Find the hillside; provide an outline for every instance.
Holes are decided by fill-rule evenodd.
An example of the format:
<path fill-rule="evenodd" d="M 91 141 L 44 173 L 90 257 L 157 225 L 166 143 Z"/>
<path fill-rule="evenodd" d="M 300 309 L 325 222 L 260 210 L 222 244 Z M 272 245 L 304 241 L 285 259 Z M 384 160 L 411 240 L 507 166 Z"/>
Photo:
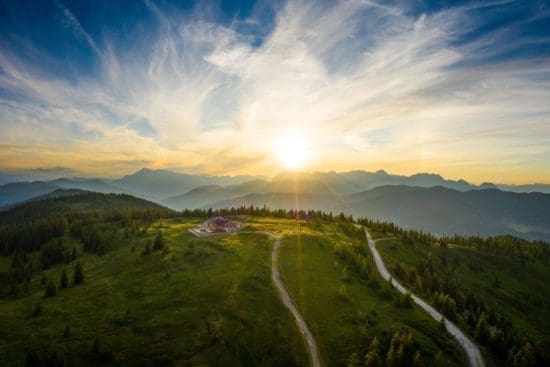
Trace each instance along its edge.
<path fill-rule="evenodd" d="M 434 238 L 415 231 L 404 232 L 396 227 L 380 223 L 368 222 L 368 226 L 385 263 L 394 277 L 432 304 L 450 319 L 456 322 L 485 348 L 490 357 L 487 364 L 503 364 L 504 360 L 520 359 L 525 356 L 513 357 L 515 353 L 524 354 L 519 345 L 528 345 L 531 352 L 537 355 L 538 361 L 524 362 L 524 365 L 545 365 L 550 359 L 550 334 L 547 326 L 547 311 L 550 307 L 550 291 L 545 282 L 550 275 L 550 250 L 547 245 L 534 245 L 519 239 L 505 236 L 483 241 L 478 238 L 464 237 Z M 514 342 L 516 347 L 509 351 Z"/>
<path fill-rule="evenodd" d="M 0 215 L 0 324 L 0 364 L 22 365 L 30 362 L 35 366 L 65 363 L 80 365 L 140 365 L 146 362 L 164 365 L 211 365 L 223 359 L 225 365 L 308 366 L 308 354 L 292 316 L 284 306 L 271 282 L 273 241 L 278 238 L 281 242 L 279 261 L 281 279 L 316 340 L 323 365 L 345 366 L 355 360 L 361 362 L 374 357 L 384 361 L 387 355 L 404 364 L 462 366 L 464 357 L 455 340 L 433 319 L 391 288 L 376 271 L 363 232 L 350 218 L 317 212 L 299 212 L 250 207 L 210 213 L 213 216 L 227 214 L 247 224 L 242 231 L 227 235 L 197 238 L 187 230 L 206 220 L 208 212 L 199 210 L 177 213 L 145 200 L 121 194 L 78 193 L 73 190 L 51 198 L 20 205 Z M 445 262 L 454 273 L 452 286 L 461 289 L 475 288 L 476 301 L 501 312 L 511 319 L 517 334 L 505 347 L 513 355 L 524 334 L 537 349 L 548 342 L 548 334 L 542 326 L 548 299 L 543 281 L 548 277 L 548 250 L 515 238 L 496 238 L 486 243 L 475 237 L 444 239 L 460 255 L 447 257 Z M 391 269 L 396 268 L 394 257 L 400 260 L 407 271 L 418 266 L 418 261 L 431 256 L 429 246 L 442 240 L 423 234 L 406 234 L 391 224 L 363 221 L 381 241 L 397 239 L 404 242 L 389 245 L 390 255 L 381 247 Z M 488 367 L 504 365 L 503 351 L 487 347 L 483 349 Z M 458 306 L 464 301 L 446 288 L 448 280 L 439 280 L 439 287 L 455 297 Z M 512 275 L 530 283 L 529 291 L 521 293 L 519 280 L 509 279 Z M 402 249 L 418 249 L 412 254 L 395 252 L 395 246 L 410 246 Z M 83 272 L 83 282 L 75 275 L 79 266 Z M 443 265 L 433 259 L 437 275 Z M 465 279 L 465 288 L 456 284 L 457 279 Z M 529 311 L 530 317 L 521 317 L 521 311 Z M 459 324 L 472 334 L 471 326 Z M 489 291 L 498 283 L 498 293 Z M 546 358 L 536 349 L 537 358 Z M 509 254 L 513 259 L 505 260 L 503 254 Z M 514 300 L 521 294 L 525 301 Z M 278 200 L 291 200 L 285 195 Z"/>
<path fill-rule="evenodd" d="M 57 190 L 39 198 L 20 204 L 6 211 L 0 213 L 0 224 L 11 224 L 15 222 L 28 221 L 76 212 L 80 213 L 93 212 L 125 210 L 141 210 L 152 209 L 168 211 L 168 209 L 158 204 L 126 194 L 105 194 L 88 192 L 77 190 Z"/>
<path fill-rule="evenodd" d="M 8 279 L 24 269 L 25 279 L 13 286 L 0 283 L 0 321 L 4 326 L 0 331 L 0 363 L 8 361 L 18 366 L 29 360 L 38 365 L 47 361 L 67 360 L 71 363 L 100 365 L 181 364 L 217 365 L 222 359 L 227 366 L 245 365 L 300 366 L 308 365 L 304 344 L 288 311 L 283 307 L 270 281 L 271 244 L 273 239 L 264 234 L 292 235 L 290 242 L 302 237 L 312 252 L 318 245 L 308 239 L 312 236 L 323 242 L 322 260 L 308 250 L 299 256 L 286 252 L 282 255 L 285 264 L 305 256 L 325 279 L 349 270 L 344 261 L 336 268 L 324 266 L 338 261 L 331 248 L 348 242 L 361 243 L 351 233 L 343 232 L 337 223 L 328 221 L 322 226 L 301 220 L 247 216 L 247 232 L 200 239 L 186 231 L 202 219 L 172 218 L 149 221 L 140 218 L 125 223 L 119 219 L 99 219 L 89 216 L 81 218 L 90 223 L 106 249 L 99 254 L 90 249 L 87 236 L 72 229 L 44 244 L 45 248 L 60 248 L 61 253 L 73 251 L 76 257 L 44 263 L 45 251 L 29 252 L 24 259 L 15 254 L 15 265 L 0 268 L 1 279 Z M 350 271 L 349 278 L 343 280 L 350 289 L 350 301 L 339 301 L 338 290 L 341 281 L 326 284 L 322 291 L 328 302 L 324 307 L 324 318 L 328 325 L 339 325 L 338 330 L 312 327 L 321 341 L 320 353 L 325 365 L 345 365 L 353 352 L 362 354 L 374 338 L 380 341 L 381 353 L 387 351 L 394 335 L 411 333 L 414 343 L 406 347 L 425 364 L 438 359 L 448 361 L 452 367 L 460 365 L 462 358 L 460 351 L 451 338 L 440 331 L 437 324 L 417 309 L 408 310 L 392 305 L 392 292 L 378 280 L 374 272 L 370 282 Z M 72 282 L 77 262 L 82 265 L 84 276 L 83 284 Z M 60 280 L 65 269 L 69 274 L 69 284 L 64 288 Z M 299 279 L 312 279 L 311 270 L 302 269 Z M 284 267 L 282 275 L 289 284 L 294 284 L 288 269 Z M 51 280 L 56 288 L 55 295 L 45 296 Z M 315 326 L 314 315 L 306 313 L 308 322 Z M 332 307 L 342 308 L 341 312 L 330 316 Z M 370 326 L 362 331 L 362 322 Z M 0 264 L 8 264 L 3 256 Z M 283 248 L 291 248 L 286 241 Z"/>

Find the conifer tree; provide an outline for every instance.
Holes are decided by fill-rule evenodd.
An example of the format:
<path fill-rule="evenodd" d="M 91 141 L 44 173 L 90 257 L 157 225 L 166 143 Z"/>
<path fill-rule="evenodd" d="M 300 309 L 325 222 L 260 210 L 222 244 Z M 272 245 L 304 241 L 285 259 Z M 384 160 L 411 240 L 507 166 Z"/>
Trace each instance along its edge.
<path fill-rule="evenodd" d="M 101 348 L 99 338 L 96 337 L 93 342 L 91 350 L 92 354 L 94 354 L 97 358 L 101 353 Z"/>
<path fill-rule="evenodd" d="M 153 250 L 162 250 L 164 247 L 164 239 L 161 231 L 158 231 L 158 233 L 154 241 Z"/>
<path fill-rule="evenodd" d="M 67 324 L 64 330 L 63 335 L 64 338 L 68 338 L 72 335 L 71 334 L 70 326 Z"/>
<path fill-rule="evenodd" d="M 60 281 L 60 288 L 67 288 L 68 284 L 68 277 L 65 269 L 63 269 L 61 274 Z"/>
<path fill-rule="evenodd" d="M 346 365 L 348 367 L 355 367 L 359 366 L 359 359 L 357 353 L 352 353 L 352 354 L 349 358 Z"/>
<path fill-rule="evenodd" d="M 40 302 L 38 302 L 35 304 L 34 313 L 33 311 L 33 316 L 39 316 L 42 312 L 42 306 Z"/>
<path fill-rule="evenodd" d="M 75 266 L 74 273 L 73 281 L 74 285 L 82 284 L 84 281 L 84 276 L 83 269 L 80 263 L 81 262 L 77 262 Z"/>
<path fill-rule="evenodd" d="M 378 338 L 374 337 L 369 347 L 369 350 L 365 358 L 365 367 L 382 367 L 382 363 L 383 364 L 378 351 L 379 349 L 379 345 Z"/>
<path fill-rule="evenodd" d="M 57 291 L 57 289 L 53 281 L 50 279 L 46 288 L 45 293 L 45 297 L 52 297 L 56 295 Z"/>

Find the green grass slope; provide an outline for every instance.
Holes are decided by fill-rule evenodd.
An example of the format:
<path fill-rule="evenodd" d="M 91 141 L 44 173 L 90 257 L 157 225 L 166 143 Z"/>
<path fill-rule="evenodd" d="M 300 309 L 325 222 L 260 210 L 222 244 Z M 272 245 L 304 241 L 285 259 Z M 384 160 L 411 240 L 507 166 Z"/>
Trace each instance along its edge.
<path fill-rule="evenodd" d="M 415 365 L 434 365 L 436 357 L 440 352 L 438 363 L 442 362 L 455 367 L 462 364 L 462 353 L 454 341 L 446 332 L 442 331 L 437 323 L 417 307 L 407 308 L 396 306 L 394 299 L 395 295 L 374 270 L 370 257 L 366 257 L 370 271 L 367 277 L 358 275 L 348 263 L 335 255 L 334 245 L 349 246 L 353 243 L 361 249 L 366 245 L 363 241 L 342 234 L 340 230 L 332 225 L 325 224 L 317 235 L 297 235 L 283 239 L 280 255 L 281 275 L 305 320 L 318 342 L 322 360 L 326 366 L 345 365 L 352 362 L 354 352 L 362 366 L 374 337 L 379 341 L 378 355 L 385 362 L 390 347 L 392 336 L 398 331 L 410 331 L 413 341 L 412 350 L 418 350 L 420 358 Z"/>
<path fill-rule="evenodd" d="M 544 257 L 533 256 L 524 258 L 497 251 L 460 246 L 450 243 L 443 247 L 436 244 L 404 243 L 402 237 L 391 233 L 373 232 L 377 247 L 387 266 L 394 276 L 404 282 L 406 286 L 418 293 L 434 304 L 434 300 L 426 289 L 427 285 L 418 278 L 418 270 L 431 262 L 435 279 L 439 283 L 440 293 L 449 294 L 456 294 L 454 302 L 439 306 L 447 309 L 447 314 L 455 319 L 464 330 L 485 345 L 486 355 L 490 359 L 489 364 L 504 365 L 509 351 L 499 351 L 498 338 L 498 330 L 490 325 L 488 337 L 479 336 L 479 319 L 474 318 L 481 311 L 465 308 L 460 305 L 468 301 L 470 294 L 482 302 L 482 306 L 486 306 L 485 315 L 488 321 L 502 330 L 511 329 L 505 321 L 497 321 L 501 316 L 510 321 L 514 329 L 537 345 L 540 354 L 544 355 L 550 346 L 550 332 L 548 316 L 550 312 L 550 289 L 547 284 L 550 277 L 550 267 Z"/>
<path fill-rule="evenodd" d="M 108 223 L 98 224 L 97 228 L 110 236 L 109 252 L 103 256 L 85 254 L 76 259 L 84 266 L 85 284 L 59 289 L 56 297 L 44 298 L 44 287 L 38 274 L 31 279 L 25 296 L 0 298 L 0 366 L 23 366 L 26 349 L 31 346 L 39 355 L 49 355 L 54 351 L 64 351 L 64 358 L 79 365 L 214 365 L 224 366 L 249 365 L 280 366 L 307 365 L 308 359 L 303 342 L 290 315 L 278 299 L 270 280 L 271 241 L 262 234 L 236 234 L 199 240 L 186 231 L 197 222 L 164 220 L 161 228 L 166 242 L 166 248 L 146 256 L 141 255 L 148 241 L 152 241 L 159 228 L 157 222 L 143 234 L 125 237 L 123 229 Z M 46 276 L 58 285 L 62 268 L 67 269 L 71 280 L 75 262 L 56 266 L 45 271 Z M 77 246 L 77 253 L 82 254 L 81 245 L 67 235 L 62 243 L 67 247 Z M 99 338 L 100 352 L 92 350 L 95 338 Z M 67 325 L 71 335 L 63 336 Z M 39 303 L 42 312 L 34 312 Z M 38 262 L 38 255 L 34 253 L 33 261 Z"/>

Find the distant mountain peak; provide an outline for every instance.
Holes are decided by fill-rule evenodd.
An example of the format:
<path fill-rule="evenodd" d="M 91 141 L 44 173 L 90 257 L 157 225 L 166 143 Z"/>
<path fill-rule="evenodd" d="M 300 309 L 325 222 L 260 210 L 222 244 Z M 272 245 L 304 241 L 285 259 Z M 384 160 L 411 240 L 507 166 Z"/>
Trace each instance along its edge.
<path fill-rule="evenodd" d="M 414 177 L 419 178 L 417 177 L 433 178 L 443 180 L 444 180 L 442 176 L 438 174 L 432 173 L 417 173 L 410 176 L 412 178 Z"/>
<path fill-rule="evenodd" d="M 480 185 L 479 186 L 480 189 L 494 189 L 501 190 L 494 184 L 489 182 L 485 182 Z"/>

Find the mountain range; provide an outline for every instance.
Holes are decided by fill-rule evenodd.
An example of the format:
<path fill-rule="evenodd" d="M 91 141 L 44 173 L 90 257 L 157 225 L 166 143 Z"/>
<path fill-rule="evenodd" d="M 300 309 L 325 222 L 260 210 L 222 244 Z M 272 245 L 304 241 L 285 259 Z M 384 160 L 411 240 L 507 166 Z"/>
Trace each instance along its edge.
<path fill-rule="evenodd" d="M 435 234 L 474 234 L 484 236 L 500 234 L 512 234 L 529 239 L 550 240 L 550 185 L 540 184 L 514 186 L 488 183 L 475 185 L 463 180 L 447 180 L 437 174 L 421 173 L 409 176 L 390 174 L 384 171 L 315 172 L 311 173 L 290 172 L 279 174 L 270 179 L 252 176 L 216 176 L 184 174 L 166 170 L 155 170 L 144 168 L 133 174 L 117 179 L 83 178 L 59 178 L 48 181 L 18 182 L 0 186 L 0 207 L 6 208 L 47 195 L 66 195 L 65 190 L 80 190 L 104 193 L 124 193 L 147 199 L 177 210 L 188 208 L 218 208 L 243 205 L 266 206 L 280 208 L 319 209 L 337 213 L 341 212 L 395 222 L 401 226 L 429 231 Z"/>

